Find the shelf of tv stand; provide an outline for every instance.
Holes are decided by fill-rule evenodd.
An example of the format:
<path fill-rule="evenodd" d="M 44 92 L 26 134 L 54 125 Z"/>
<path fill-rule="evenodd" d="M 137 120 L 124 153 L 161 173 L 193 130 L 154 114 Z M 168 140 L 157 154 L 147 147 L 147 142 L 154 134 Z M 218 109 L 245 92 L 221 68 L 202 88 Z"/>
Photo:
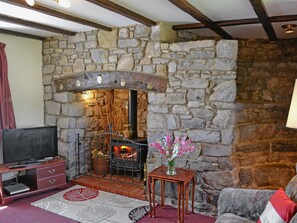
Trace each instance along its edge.
<path fill-rule="evenodd" d="M 13 164 L 4 164 L 0 165 L 0 197 L 1 205 L 5 205 L 11 202 L 16 199 L 36 194 L 44 192 L 53 189 L 59 188 L 63 188 L 66 184 L 66 173 L 65 160 L 59 158 L 55 158 L 45 162 L 34 164 L 30 164 L 24 167 L 10 169 L 9 166 Z M 3 173 L 16 172 L 20 171 L 25 171 L 24 175 L 18 178 L 20 183 L 23 183 L 31 189 L 29 191 L 18 193 L 19 194 L 10 195 L 5 192 L 3 187 L 2 176 Z"/>

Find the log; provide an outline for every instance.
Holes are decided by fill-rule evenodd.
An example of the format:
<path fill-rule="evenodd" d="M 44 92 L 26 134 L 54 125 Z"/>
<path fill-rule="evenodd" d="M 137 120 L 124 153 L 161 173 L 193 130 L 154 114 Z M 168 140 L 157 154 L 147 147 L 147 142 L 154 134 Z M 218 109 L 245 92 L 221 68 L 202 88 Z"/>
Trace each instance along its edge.
<path fill-rule="evenodd" d="M 125 71 L 94 71 L 90 72 L 86 72 L 73 75 L 57 79 L 54 80 L 55 87 L 57 92 L 66 92 L 64 91 L 76 92 L 88 90 L 103 89 L 123 89 L 138 90 L 160 92 L 165 92 L 167 87 L 168 79 L 167 77 L 156 75 L 139 72 Z"/>

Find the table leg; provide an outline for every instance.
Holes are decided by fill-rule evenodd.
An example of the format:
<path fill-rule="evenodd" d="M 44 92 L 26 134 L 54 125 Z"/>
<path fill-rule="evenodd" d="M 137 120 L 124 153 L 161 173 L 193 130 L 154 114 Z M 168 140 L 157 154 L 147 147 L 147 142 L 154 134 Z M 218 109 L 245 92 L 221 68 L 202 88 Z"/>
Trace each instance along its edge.
<path fill-rule="evenodd" d="M 193 176 L 192 183 L 192 213 L 194 213 L 194 200 L 195 186 L 195 176 Z"/>
<path fill-rule="evenodd" d="M 181 195 L 182 199 L 182 213 L 180 214 L 182 214 L 181 218 L 181 222 L 183 223 L 184 221 L 184 204 L 185 196 L 184 198 L 185 194 L 185 182 L 183 182 L 182 185 Z"/>
<path fill-rule="evenodd" d="M 148 179 L 148 187 L 149 201 L 150 210 L 149 213 L 149 217 L 152 217 L 152 207 L 151 192 L 151 177 L 148 176 L 147 181 Z"/>
<path fill-rule="evenodd" d="M 161 207 L 164 208 L 164 204 L 165 190 L 165 181 L 163 180 L 161 180 Z"/>
<path fill-rule="evenodd" d="M 180 209 L 181 195 L 181 184 L 179 181 L 178 186 L 178 223 L 181 223 L 180 218 Z"/>
<path fill-rule="evenodd" d="M 187 182 L 185 187 L 186 195 L 186 214 L 188 214 L 188 204 L 189 196 L 190 182 Z"/>
<path fill-rule="evenodd" d="M 155 217 L 156 213 L 155 200 L 155 179 L 152 179 L 152 193 L 153 207 L 153 213 L 152 217 Z"/>

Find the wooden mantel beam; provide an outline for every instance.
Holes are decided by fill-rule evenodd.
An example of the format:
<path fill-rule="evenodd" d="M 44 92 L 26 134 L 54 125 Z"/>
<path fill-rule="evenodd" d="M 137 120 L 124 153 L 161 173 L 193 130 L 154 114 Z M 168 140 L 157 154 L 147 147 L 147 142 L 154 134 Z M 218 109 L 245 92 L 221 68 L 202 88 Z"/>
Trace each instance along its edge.
<path fill-rule="evenodd" d="M 145 73 L 138 72 L 124 71 L 94 71 L 90 72 L 86 72 L 67 77 L 54 80 L 57 92 L 64 92 L 68 91 L 73 92 L 77 92 L 89 90 L 102 89 L 123 89 L 138 90 L 160 92 L 165 92 L 167 87 L 168 78 L 163 76 L 159 76 Z"/>

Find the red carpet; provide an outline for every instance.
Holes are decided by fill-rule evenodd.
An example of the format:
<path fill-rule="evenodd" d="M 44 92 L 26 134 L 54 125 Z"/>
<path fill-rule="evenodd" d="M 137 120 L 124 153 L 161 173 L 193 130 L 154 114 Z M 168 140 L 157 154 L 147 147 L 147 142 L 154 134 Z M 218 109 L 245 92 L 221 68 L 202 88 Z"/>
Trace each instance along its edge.
<path fill-rule="evenodd" d="M 61 190 L 54 190 L 49 192 L 43 193 L 35 196 L 19 199 L 16 200 L 10 203 L 6 206 L 0 206 L 0 222 L 3 223 L 77 223 L 77 221 L 72 220 L 50 212 L 41 209 L 33 206 L 30 203 L 51 195 L 60 191 Z"/>
<path fill-rule="evenodd" d="M 154 223 L 158 222 L 163 223 L 176 223 L 178 218 L 177 213 L 177 209 L 169 206 L 164 207 L 163 209 L 159 206 L 157 206 L 156 212 L 156 216 L 155 218 L 151 218 L 147 215 L 141 219 L 138 223 Z M 216 219 L 212 217 L 196 214 L 189 213 L 184 215 L 184 222 L 187 223 L 214 223 Z"/>
<path fill-rule="evenodd" d="M 61 191 L 59 190 L 55 190 L 48 192 L 34 196 L 20 199 L 14 201 L 6 206 L 0 206 L 0 222 L 3 223 L 74 223 L 78 222 L 67 218 L 33 206 L 30 203 L 41 199 Z M 157 206 L 156 214 L 156 218 L 149 218 L 147 215 L 141 219 L 138 223 L 154 223 L 158 222 L 163 223 L 177 223 L 177 209 L 170 207 L 166 207 L 163 209 Z M 185 214 L 185 223 L 215 223 L 215 218 L 210 217 L 197 214 Z"/>

